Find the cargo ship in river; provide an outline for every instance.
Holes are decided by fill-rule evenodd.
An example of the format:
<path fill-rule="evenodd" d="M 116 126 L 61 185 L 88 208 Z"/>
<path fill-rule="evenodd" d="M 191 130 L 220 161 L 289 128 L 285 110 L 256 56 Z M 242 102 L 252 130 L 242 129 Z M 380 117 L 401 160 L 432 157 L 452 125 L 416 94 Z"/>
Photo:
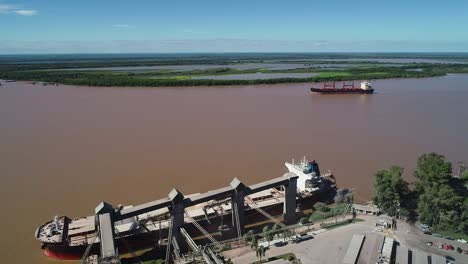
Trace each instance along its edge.
<path fill-rule="evenodd" d="M 370 82 L 366 81 L 364 81 L 360 83 L 360 87 L 356 86 L 354 81 L 351 83 L 343 82 L 341 87 L 337 87 L 336 82 L 330 83 L 324 82 L 322 86 L 323 87 L 316 87 L 315 82 L 313 87 L 309 89 L 312 91 L 311 92 L 323 94 L 371 94 L 375 91 L 374 90 Z"/>
<path fill-rule="evenodd" d="M 51 221 L 44 224 L 37 229 L 35 235 L 36 239 L 41 242 L 45 255 L 49 257 L 66 260 L 76 260 L 87 254 L 98 254 L 100 245 L 95 215 L 73 219 L 63 216 L 57 216 Z M 115 241 L 120 254 L 130 253 L 136 251 L 158 249 L 162 252 L 166 246 L 171 216 L 168 208 L 164 208 L 138 215 L 114 223 L 114 228 L 116 235 Z M 218 240 L 223 240 L 235 237 L 233 225 L 234 221 L 233 211 L 230 198 L 220 200 L 212 200 L 187 208 L 185 213 L 184 228 L 195 241 L 206 240 L 202 232 L 196 228 L 195 224 L 199 225 Z M 336 188 L 335 178 L 331 172 L 322 174 L 316 161 L 308 162 L 305 158 L 298 163 L 290 162 L 284 163 L 290 174 L 297 176 L 297 186 L 296 195 L 297 207 L 296 212 L 312 208 L 313 204 L 325 193 L 329 193 Z M 268 220 L 264 215 L 260 214 L 258 208 L 276 218 L 282 218 L 285 191 L 284 187 L 275 187 L 245 196 L 245 211 L 246 228 L 252 229 Z M 116 211 L 134 207 L 118 205 Z"/>

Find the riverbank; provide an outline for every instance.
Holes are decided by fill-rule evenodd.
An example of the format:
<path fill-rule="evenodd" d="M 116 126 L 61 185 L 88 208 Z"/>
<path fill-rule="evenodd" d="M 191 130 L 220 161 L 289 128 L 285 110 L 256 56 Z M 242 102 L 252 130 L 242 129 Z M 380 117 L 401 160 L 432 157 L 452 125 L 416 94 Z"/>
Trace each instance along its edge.
<path fill-rule="evenodd" d="M 320 69 L 316 68 L 283 70 L 255 69 L 244 70 L 220 68 L 188 71 L 161 71 L 139 72 L 111 71 L 90 70 L 82 71 L 78 69 L 73 71 L 67 70 L 7 70 L 0 72 L 0 78 L 5 79 L 76 85 L 113 87 L 117 86 L 138 87 L 169 87 L 192 86 L 220 86 L 297 83 L 337 81 L 401 78 L 418 78 L 442 76 L 450 72 L 468 72 L 468 68 L 457 66 L 457 69 L 450 69 L 446 66 L 416 65 L 418 71 L 414 70 L 414 66 L 403 66 L 355 68 L 331 69 Z M 302 77 L 308 73 L 310 77 Z"/>
<path fill-rule="evenodd" d="M 5 58 L 0 57 L 0 79 L 5 79 L 76 85 L 107 87 L 176 87 L 199 86 L 220 86 L 297 83 L 364 80 L 399 78 L 419 78 L 441 76 L 451 73 L 468 73 L 468 55 L 458 54 L 442 59 L 438 56 L 421 59 L 421 54 L 406 54 L 406 58 L 396 55 L 375 55 L 362 56 L 358 54 L 252 54 L 220 54 L 216 55 L 198 55 L 158 56 L 154 55 L 127 57 L 121 58 L 117 56 L 103 57 L 95 56 L 44 58 L 14 56 Z"/>

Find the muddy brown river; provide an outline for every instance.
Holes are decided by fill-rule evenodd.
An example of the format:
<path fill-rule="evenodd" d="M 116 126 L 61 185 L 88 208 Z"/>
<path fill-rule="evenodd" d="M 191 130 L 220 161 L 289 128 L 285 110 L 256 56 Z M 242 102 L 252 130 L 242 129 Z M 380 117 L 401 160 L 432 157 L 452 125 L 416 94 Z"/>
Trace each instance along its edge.
<path fill-rule="evenodd" d="M 420 79 L 381 80 L 373 82 L 377 95 L 313 95 L 308 92 L 309 84 L 291 84 L 224 87 L 154 88 L 107 88 L 64 86 L 39 86 L 20 82 L 3 84 L 0 88 L 0 189 L 2 238 L 0 242 L 0 254 L 3 263 L 58 263 L 43 256 L 39 244 L 34 238 L 35 228 L 59 213 L 74 217 L 92 214 L 96 205 L 103 200 L 115 204 L 136 204 L 166 196 L 174 185 L 186 194 L 205 191 L 227 185 L 234 176 L 250 184 L 285 173 L 284 161 L 304 156 L 318 160 L 322 171 L 333 170 L 340 186 L 354 188 L 358 200 L 370 199 L 372 195 L 373 173 L 377 170 L 395 164 L 405 167 L 406 177 L 410 180 L 417 156 L 423 153 L 433 151 L 443 154 L 453 162 L 468 160 L 468 75 L 449 75 L 444 77 Z"/>

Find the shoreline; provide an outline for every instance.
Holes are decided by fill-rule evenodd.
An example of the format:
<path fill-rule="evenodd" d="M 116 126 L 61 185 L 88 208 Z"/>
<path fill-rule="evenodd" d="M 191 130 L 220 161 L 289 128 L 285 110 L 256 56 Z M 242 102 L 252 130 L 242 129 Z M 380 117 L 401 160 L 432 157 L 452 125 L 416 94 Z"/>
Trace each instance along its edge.
<path fill-rule="evenodd" d="M 223 88 L 234 87 L 257 86 L 257 87 L 273 85 L 293 85 L 321 83 L 332 82 L 347 82 L 365 80 L 361 78 L 350 79 L 346 78 L 338 80 L 333 80 L 313 81 L 309 80 L 285 81 L 274 82 L 275 79 L 244 80 L 235 80 L 240 82 L 227 84 L 215 83 L 219 81 L 222 82 L 225 80 L 208 80 L 213 82 L 208 84 L 204 83 L 197 84 L 195 83 L 176 83 L 173 85 L 162 85 L 158 86 L 142 85 L 94 85 L 74 83 L 47 82 L 43 81 L 14 79 L 7 79 L 14 82 L 28 84 L 36 86 L 63 86 L 76 87 L 99 88 L 172 88 L 170 89 L 179 88 Z M 426 76 L 416 77 L 412 76 L 408 77 L 387 77 L 366 79 L 371 81 L 376 80 L 391 80 L 414 79 L 419 79 L 434 78 L 455 75 L 464 75 L 468 73 L 445 73 L 445 74 Z M 0 79 L 0 84 L 4 86 L 6 82 L 6 79 Z"/>

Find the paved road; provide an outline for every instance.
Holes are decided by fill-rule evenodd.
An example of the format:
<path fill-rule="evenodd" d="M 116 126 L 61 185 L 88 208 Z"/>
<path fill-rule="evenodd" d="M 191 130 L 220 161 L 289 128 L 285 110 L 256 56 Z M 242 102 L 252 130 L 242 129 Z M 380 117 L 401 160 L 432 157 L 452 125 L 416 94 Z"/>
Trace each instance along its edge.
<path fill-rule="evenodd" d="M 402 244 L 412 249 L 417 249 L 444 256 L 449 256 L 453 257 L 456 261 L 456 263 L 468 263 L 468 255 L 464 254 L 460 254 L 455 251 L 457 250 L 444 250 L 437 248 L 436 244 L 441 243 L 452 244 L 455 248 L 459 247 L 464 250 L 468 250 L 468 244 L 464 244 L 456 241 L 449 240 L 442 238 L 435 237 L 431 235 L 423 234 L 418 228 L 403 221 L 397 221 L 398 229 L 394 233 L 396 239 Z M 434 242 L 434 246 L 428 246 L 426 242 L 430 241 Z"/>
<path fill-rule="evenodd" d="M 267 252 L 265 256 L 269 257 L 292 252 L 301 260 L 303 264 L 332 264 L 341 263 L 346 252 L 349 244 L 354 234 L 368 234 L 374 231 L 375 221 L 374 219 L 367 219 L 363 222 L 360 222 L 341 227 L 316 235 L 314 239 L 304 241 L 298 244 L 288 244 L 287 246 L 279 247 L 272 246 Z M 233 259 L 234 264 L 242 264 L 251 263 L 258 260 L 254 251 Z"/>
<path fill-rule="evenodd" d="M 301 260 L 303 264 L 330 264 L 341 263 L 346 252 L 349 244 L 354 234 L 366 234 L 374 233 L 375 224 L 379 217 L 372 216 L 358 216 L 365 222 L 359 222 L 327 231 L 323 233 L 316 235 L 314 239 L 302 242 L 298 244 L 291 244 L 281 247 L 271 246 L 265 255 L 269 257 L 292 252 Z M 468 263 L 468 255 L 458 253 L 454 251 L 441 250 L 434 246 L 428 246 L 425 242 L 430 241 L 437 243 L 447 243 L 452 245 L 456 248 L 458 246 L 465 250 L 468 250 L 468 245 L 457 242 L 424 234 L 415 227 L 403 221 L 398 221 L 398 229 L 388 235 L 393 236 L 400 244 L 409 248 L 428 252 L 439 255 L 453 257 L 457 263 Z M 249 249 L 244 251 L 242 255 L 232 259 L 235 264 L 241 264 L 251 263 L 258 260 L 254 252 Z"/>

